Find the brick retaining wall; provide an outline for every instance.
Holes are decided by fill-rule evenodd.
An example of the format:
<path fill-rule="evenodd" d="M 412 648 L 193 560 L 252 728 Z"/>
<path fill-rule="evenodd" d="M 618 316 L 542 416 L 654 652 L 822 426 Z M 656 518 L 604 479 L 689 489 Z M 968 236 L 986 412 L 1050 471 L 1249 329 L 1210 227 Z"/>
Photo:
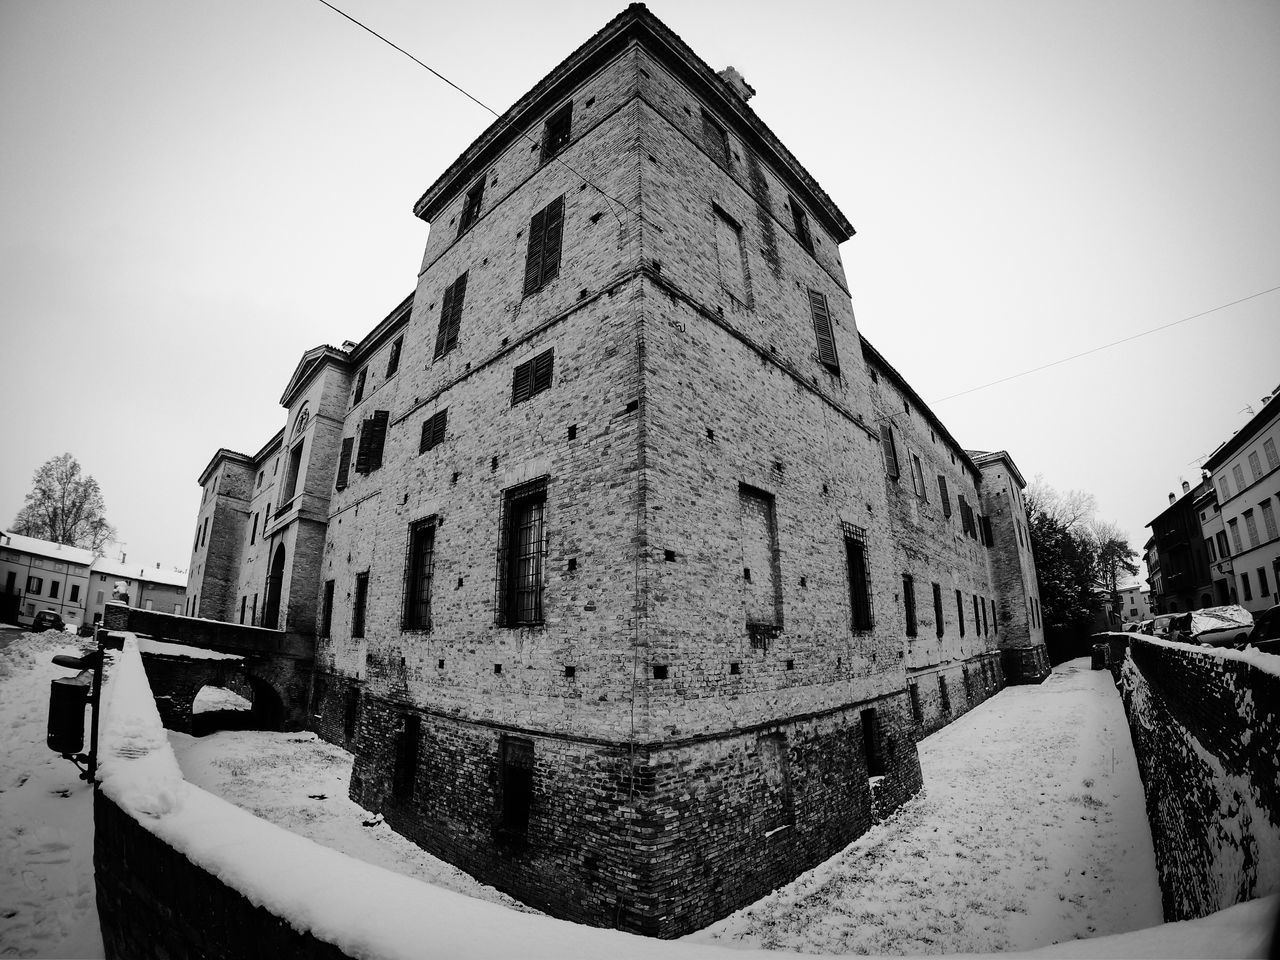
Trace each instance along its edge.
<path fill-rule="evenodd" d="M 1234 904 L 1280 891 L 1280 677 L 1219 649 L 1173 644 L 1133 635 L 1129 656 L 1120 667 L 1120 684 L 1145 790 L 1167 922 L 1201 917 Z"/>

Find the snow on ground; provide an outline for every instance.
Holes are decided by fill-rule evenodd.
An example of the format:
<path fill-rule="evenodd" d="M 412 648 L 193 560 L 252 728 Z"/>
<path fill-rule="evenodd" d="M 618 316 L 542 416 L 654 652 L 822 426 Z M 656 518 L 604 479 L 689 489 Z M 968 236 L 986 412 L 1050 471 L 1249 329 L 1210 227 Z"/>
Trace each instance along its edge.
<path fill-rule="evenodd" d="M 1058 667 L 1042 685 L 1010 687 L 919 744 L 925 791 L 835 857 L 753 905 L 691 936 L 696 941 L 824 953 L 917 954 L 1024 950 L 1066 940 L 1101 936 L 1152 926 L 1163 920 L 1144 798 L 1121 701 L 1108 671 L 1092 671 L 1082 658 Z"/>
<path fill-rule="evenodd" d="M 0 650 L 0 956 L 103 957 L 93 886 L 92 847 L 92 792 L 72 764 L 50 751 L 45 744 L 50 680 L 74 674 L 49 662 L 54 654 L 79 654 L 82 648 L 74 636 L 51 631 L 37 634 L 20 634 Z"/>
<path fill-rule="evenodd" d="M 530 913 L 532 909 L 431 855 L 347 798 L 353 755 L 308 733 L 284 734 L 255 731 L 224 731 L 200 739 L 170 730 L 169 738 L 186 780 L 270 822 L 356 858 L 447 889 Z"/>
<path fill-rule="evenodd" d="M 251 701 L 227 688 L 211 686 L 205 686 L 200 689 L 193 701 L 192 708 L 192 714 L 229 710 L 236 711 L 248 711 L 252 709 Z"/>

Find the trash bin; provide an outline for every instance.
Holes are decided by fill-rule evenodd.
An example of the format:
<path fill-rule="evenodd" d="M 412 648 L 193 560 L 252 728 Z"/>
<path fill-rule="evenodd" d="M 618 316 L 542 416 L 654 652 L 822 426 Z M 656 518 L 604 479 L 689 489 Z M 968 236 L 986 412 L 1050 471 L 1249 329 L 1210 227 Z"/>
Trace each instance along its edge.
<path fill-rule="evenodd" d="M 1103 670 L 1108 668 L 1109 664 L 1109 644 L 1104 642 L 1092 644 L 1092 660 L 1091 664 L 1093 670 Z"/>
<path fill-rule="evenodd" d="M 89 684 L 80 677 L 64 677 L 51 680 L 47 735 L 47 746 L 58 754 L 79 754 L 84 748 L 85 709 L 89 694 Z"/>

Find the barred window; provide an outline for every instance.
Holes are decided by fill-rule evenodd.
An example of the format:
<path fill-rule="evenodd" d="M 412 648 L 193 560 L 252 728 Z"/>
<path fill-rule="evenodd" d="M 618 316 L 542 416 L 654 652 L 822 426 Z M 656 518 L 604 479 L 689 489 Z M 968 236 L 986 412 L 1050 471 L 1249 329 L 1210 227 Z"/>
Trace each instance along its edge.
<path fill-rule="evenodd" d="M 369 575 L 367 571 L 356 575 L 355 581 L 352 616 L 351 638 L 363 638 L 365 634 L 365 618 L 368 588 L 368 581 Z"/>
<path fill-rule="evenodd" d="M 458 235 L 460 236 L 464 233 L 477 221 L 482 204 L 485 182 L 485 175 L 480 178 L 467 194 L 459 221 Z"/>
<path fill-rule="evenodd" d="M 862 632 L 871 630 L 874 624 L 870 580 L 866 554 L 866 533 L 864 529 L 842 521 L 842 526 L 846 555 L 851 608 L 851 624 L 853 632 Z"/>
<path fill-rule="evenodd" d="M 512 392 L 512 405 L 514 406 L 549 388 L 552 384 L 554 364 L 554 347 L 518 365 L 513 369 Z"/>
<path fill-rule="evenodd" d="M 431 610 L 431 587 L 434 563 L 435 535 L 437 519 L 435 516 L 415 522 L 409 529 L 403 624 L 403 628 L 429 631 L 432 627 Z"/>
<path fill-rule="evenodd" d="M 909 573 L 902 574 L 903 598 L 906 620 L 906 633 L 908 637 L 916 637 L 918 633 L 914 587 L 914 579 Z"/>
<path fill-rule="evenodd" d="M 423 423 L 419 450 L 420 454 L 430 450 L 442 443 L 446 438 L 448 409 L 446 408 L 435 413 Z"/>
<path fill-rule="evenodd" d="M 564 213 L 564 198 L 562 194 L 531 218 L 527 251 L 524 295 L 528 296 L 539 290 L 558 275 L 561 257 Z"/>
<path fill-rule="evenodd" d="M 537 625 L 543 623 L 543 609 L 545 534 L 544 526 L 547 478 L 543 477 L 508 490 L 504 498 L 498 555 L 496 621 L 500 625 L 513 627 Z"/>
<path fill-rule="evenodd" d="M 450 352 L 457 345 L 468 277 L 465 271 L 451 284 L 445 289 L 442 299 L 442 305 L 433 359 L 438 359 Z"/>

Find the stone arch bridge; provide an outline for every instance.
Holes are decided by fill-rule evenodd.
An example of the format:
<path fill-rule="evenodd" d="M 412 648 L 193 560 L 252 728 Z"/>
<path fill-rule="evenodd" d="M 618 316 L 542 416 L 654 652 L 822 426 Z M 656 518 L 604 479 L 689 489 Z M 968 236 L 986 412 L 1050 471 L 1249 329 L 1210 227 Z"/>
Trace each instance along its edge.
<path fill-rule="evenodd" d="M 252 709 L 236 725 L 253 729 L 288 731 L 304 729 L 313 668 L 314 638 L 279 631 L 144 610 L 113 603 L 106 606 L 102 626 L 107 629 L 133 632 L 139 637 L 142 660 L 164 726 L 184 733 L 198 733 L 193 706 L 197 694 L 205 685 L 232 689 L 251 701 Z"/>

